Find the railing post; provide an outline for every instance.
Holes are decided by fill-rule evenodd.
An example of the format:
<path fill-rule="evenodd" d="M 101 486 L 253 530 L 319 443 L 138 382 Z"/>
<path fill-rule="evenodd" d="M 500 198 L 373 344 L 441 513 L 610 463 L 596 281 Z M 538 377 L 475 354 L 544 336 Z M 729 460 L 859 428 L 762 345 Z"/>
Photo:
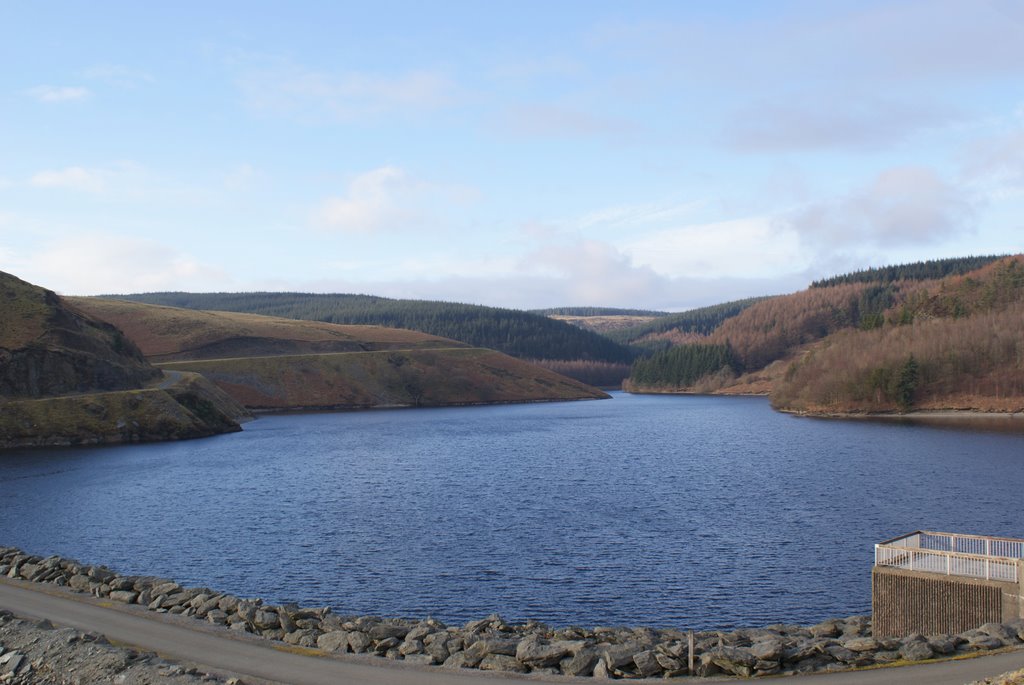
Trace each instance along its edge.
<path fill-rule="evenodd" d="M 947 575 L 951 575 L 951 568 L 952 554 L 947 554 L 946 557 L 946 573 Z"/>

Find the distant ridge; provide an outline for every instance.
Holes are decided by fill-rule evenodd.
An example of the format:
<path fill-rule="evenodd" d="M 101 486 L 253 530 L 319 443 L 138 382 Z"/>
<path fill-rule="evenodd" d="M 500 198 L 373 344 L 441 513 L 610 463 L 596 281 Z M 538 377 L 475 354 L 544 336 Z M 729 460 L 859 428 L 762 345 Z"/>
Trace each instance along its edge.
<path fill-rule="evenodd" d="M 517 310 L 438 301 L 392 299 L 366 295 L 297 293 L 291 292 L 211 293 L 156 292 L 150 293 L 103 296 L 108 299 L 119 299 L 192 309 L 242 312 L 340 324 L 376 325 L 414 330 L 459 341 L 477 347 L 491 348 L 522 359 L 584 361 L 629 365 L 635 356 L 629 348 L 599 335 L 538 314 Z"/>
<path fill-rule="evenodd" d="M 923 261 L 861 270 L 812 282 L 810 288 L 821 288 L 854 283 L 890 283 L 901 280 L 923 280 L 940 279 L 952 275 L 965 274 L 1011 255 L 991 255 L 989 256 L 974 256 Z"/>

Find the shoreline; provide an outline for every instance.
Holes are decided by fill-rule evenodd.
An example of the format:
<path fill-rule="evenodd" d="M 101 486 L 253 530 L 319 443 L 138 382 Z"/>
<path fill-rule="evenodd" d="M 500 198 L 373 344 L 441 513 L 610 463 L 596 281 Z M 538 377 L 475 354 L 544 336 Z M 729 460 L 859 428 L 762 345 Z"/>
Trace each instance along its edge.
<path fill-rule="evenodd" d="M 605 678 L 660 678 L 682 676 L 771 676 L 858 669 L 972 656 L 1007 649 L 1020 649 L 1024 640 L 1024 619 L 989 624 L 955 635 L 889 637 L 872 635 L 871 616 L 828 619 L 812 626 L 779 624 L 728 631 L 691 631 L 634 627 L 552 627 L 543 623 L 509 624 L 496 614 L 455 627 L 434 619 L 387 618 L 336 614 L 331 607 L 303 608 L 293 604 L 271 605 L 258 598 L 246 599 L 204 587 L 189 588 L 169 579 L 150 576 L 124 576 L 103 566 L 84 564 L 57 556 L 31 556 L 14 547 L 0 547 L 0 584 L 26 582 L 60 586 L 61 591 L 88 594 L 114 604 L 129 605 L 193 624 L 198 631 L 223 631 L 317 652 L 364 654 L 416 666 L 499 671 L 504 673 Z"/>

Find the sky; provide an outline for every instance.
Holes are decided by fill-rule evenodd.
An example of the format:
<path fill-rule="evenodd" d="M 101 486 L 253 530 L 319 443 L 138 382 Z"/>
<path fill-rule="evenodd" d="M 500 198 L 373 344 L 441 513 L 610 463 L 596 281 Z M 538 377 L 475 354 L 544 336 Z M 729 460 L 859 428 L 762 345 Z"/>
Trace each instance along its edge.
<path fill-rule="evenodd" d="M 868 267 L 926 259 L 1024 252 L 1024 3 L 1019 0 L 694 1 L 345 2 L 9 2 L 0 4 L 0 270 L 68 295 L 174 290 L 347 292 L 526 308 L 591 305 L 679 311 L 745 297 L 799 291 L 816 278 Z"/>

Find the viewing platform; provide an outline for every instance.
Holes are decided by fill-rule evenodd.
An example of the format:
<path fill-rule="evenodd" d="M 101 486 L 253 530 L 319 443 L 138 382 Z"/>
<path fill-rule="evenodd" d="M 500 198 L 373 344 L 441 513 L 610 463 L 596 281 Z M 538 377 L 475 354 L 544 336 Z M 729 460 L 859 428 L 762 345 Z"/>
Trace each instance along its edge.
<path fill-rule="evenodd" d="M 875 560 L 872 575 L 872 609 L 875 634 L 892 636 L 918 632 L 923 634 L 954 633 L 966 631 L 987 622 L 1002 622 L 1024 616 L 1024 540 L 1020 539 L 925 531 L 917 531 L 875 545 Z"/>

